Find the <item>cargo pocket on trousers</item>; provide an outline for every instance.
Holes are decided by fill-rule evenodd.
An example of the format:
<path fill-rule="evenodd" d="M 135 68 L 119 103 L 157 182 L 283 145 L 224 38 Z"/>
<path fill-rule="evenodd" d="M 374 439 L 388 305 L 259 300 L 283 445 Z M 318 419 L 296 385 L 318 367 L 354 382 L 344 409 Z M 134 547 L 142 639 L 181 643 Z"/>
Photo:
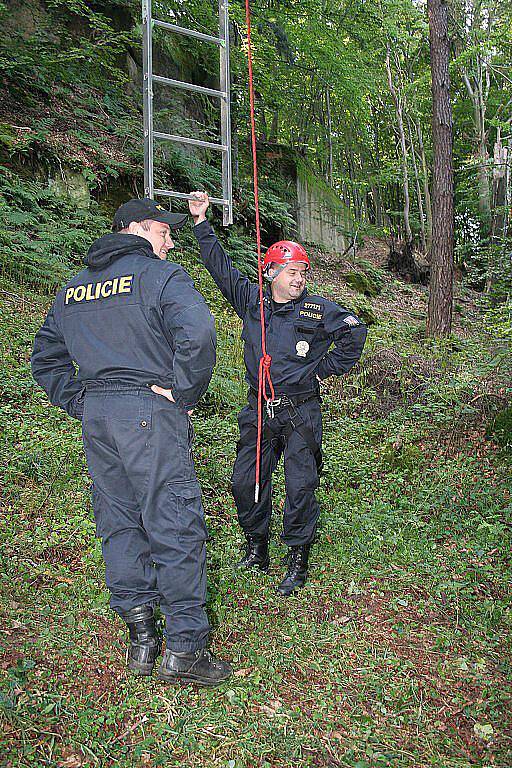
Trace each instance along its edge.
<path fill-rule="evenodd" d="M 207 541 L 209 537 L 204 515 L 201 497 L 201 492 L 197 481 L 190 481 L 186 482 L 175 482 L 167 484 L 171 518 L 175 523 L 176 534 L 179 539 L 191 541 Z"/>

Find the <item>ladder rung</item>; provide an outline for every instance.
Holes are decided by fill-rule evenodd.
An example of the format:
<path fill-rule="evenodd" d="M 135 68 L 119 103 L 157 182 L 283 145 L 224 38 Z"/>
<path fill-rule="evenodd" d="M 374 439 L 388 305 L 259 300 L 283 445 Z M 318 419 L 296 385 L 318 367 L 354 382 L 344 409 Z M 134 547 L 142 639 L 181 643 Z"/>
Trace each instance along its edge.
<path fill-rule="evenodd" d="M 226 92 L 215 90 L 185 82 L 154 75 L 153 75 L 151 80 L 158 82 L 191 91 L 202 93 L 206 95 L 215 96 L 226 100 Z"/>
<path fill-rule="evenodd" d="M 172 141 L 174 142 L 188 144 L 205 148 L 209 148 L 225 152 L 229 149 L 226 145 L 190 138 L 154 131 L 152 135 L 156 138 Z"/>
<path fill-rule="evenodd" d="M 153 191 L 154 195 L 167 196 L 167 197 L 191 200 L 195 199 L 191 194 L 183 193 L 160 189 L 155 188 Z M 229 201 L 224 199 L 211 197 L 209 199 L 211 203 L 222 205 L 229 205 Z"/>
<path fill-rule="evenodd" d="M 180 34 L 196 38 L 203 41 L 214 43 L 218 45 L 224 44 L 224 41 L 217 37 L 192 30 L 183 27 L 159 20 L 153 19 L 153 24 L 155 25 Z"/>

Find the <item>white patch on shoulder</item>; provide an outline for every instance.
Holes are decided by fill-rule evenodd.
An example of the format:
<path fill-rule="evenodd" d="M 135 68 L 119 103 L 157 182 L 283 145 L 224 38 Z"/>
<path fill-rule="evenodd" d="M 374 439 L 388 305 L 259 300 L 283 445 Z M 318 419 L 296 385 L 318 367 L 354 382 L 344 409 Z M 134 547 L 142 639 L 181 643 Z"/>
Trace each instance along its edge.
<path fill-rule="evenodd" d="M 306 340 L 302 340 L 296 343 L 296 351 L 298 356 L 302 357 L 306 357 L 307 354 L 310 348 L 309 344 Z"/>
<path fill-rule="evenodd" d="M 359 325 L 359 322 L 355 316 L 350 315 L 343 319 L 345 323 L 351 326 L 355 326 Z"/>

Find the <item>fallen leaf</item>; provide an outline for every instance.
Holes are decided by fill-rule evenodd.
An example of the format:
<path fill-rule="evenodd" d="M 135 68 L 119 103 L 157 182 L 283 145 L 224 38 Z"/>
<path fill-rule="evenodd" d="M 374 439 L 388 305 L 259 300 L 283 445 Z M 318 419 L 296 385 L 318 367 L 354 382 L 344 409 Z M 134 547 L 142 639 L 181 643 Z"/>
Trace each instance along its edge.
<path fill-rule="evenodd" d="M 83 764 L 83 759 L 81 755 L 75 754 L 71 754 L 63 760 L 58 763 L 59 768 L 80 768 Z"/>
<path fill-rule="evenodd" d="M 249 675 L 252 671 L 251 668 L 246 668 L 244 669 L 239 669 L 234 672 L 234 676 L 237 677 L 245 677 Z"/>
<path fill-rule="evenodd" d="M 493 728 L 491 724 L 482 724 L 478 722 L 474 724 L 474 731 L 476 736 L 480 739 L 485 741 L 489 741 L 493 738 L 494 732 Z"/>
<path fill-rule="evenodd" d="M 268 715 L 274 717 L 281 709 L 283 705 L 280 700 L 276 699 L 277 700 L 272 700 L 268 702 L 268 706 L 264 704 L 260 705 L 260 709 Z"/>

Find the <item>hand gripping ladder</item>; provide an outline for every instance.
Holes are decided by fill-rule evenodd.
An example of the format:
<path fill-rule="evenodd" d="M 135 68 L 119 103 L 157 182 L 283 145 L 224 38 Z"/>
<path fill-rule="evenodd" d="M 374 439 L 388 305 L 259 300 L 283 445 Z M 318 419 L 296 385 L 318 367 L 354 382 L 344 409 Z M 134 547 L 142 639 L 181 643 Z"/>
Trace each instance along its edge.
<path fill-rule="evenodd" d="M 162 196 L 171 198 L 190 199 L 190 195 L 170 190 L 154 188 L 154 140 L 159 139 L 206 148 L 222 152 L 222 198 L 211 197 L 210 201 L 223 207 L 223 226 L 233 223 L 231 153 L 229 47 L 228 0 L 219 0 L 219 37 L 206 34 L 152 18 L 151 0 L 142 0 L 143 42 L 143 102 L 144 124 L 144 196 L 151 198 Z M 221 144 L 155 131 L 153 123 L 153 86 L 154 82 L 215 97 L 220 99 L 221 113 Z M 159 27 L 176 33 L 195 38 L 207 43 L 218 45 L 220 52 L 220 91 L 152 74 L 152 27 Z"/>

